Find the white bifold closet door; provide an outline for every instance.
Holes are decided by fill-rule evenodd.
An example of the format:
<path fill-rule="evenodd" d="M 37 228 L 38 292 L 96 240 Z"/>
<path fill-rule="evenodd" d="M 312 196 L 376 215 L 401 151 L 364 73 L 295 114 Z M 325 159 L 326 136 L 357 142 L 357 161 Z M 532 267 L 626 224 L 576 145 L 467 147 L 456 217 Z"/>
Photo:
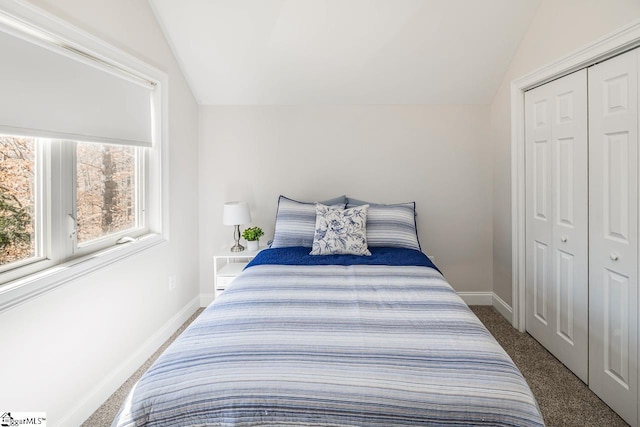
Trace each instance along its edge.
<path fill-rule="evenodd" d="M 638 94 L 638 49 L 597 64 L 589 69 L 589 203 L 590 207 L 589 244 L 590 267 L 589 275 L 590 325 L 589 364 L 589 384 L 591 389 L 630 424 L 637 425 L 638 395 L 638 342 Z"/>
<path fill-rule="evenodd" d="M 588 198 L 587 79 L 586 69 L 574 73 L 529 91 L 525 93 L 526 227 L 526 330 L 580 378 L 587 383 L 588 367 Z"/>

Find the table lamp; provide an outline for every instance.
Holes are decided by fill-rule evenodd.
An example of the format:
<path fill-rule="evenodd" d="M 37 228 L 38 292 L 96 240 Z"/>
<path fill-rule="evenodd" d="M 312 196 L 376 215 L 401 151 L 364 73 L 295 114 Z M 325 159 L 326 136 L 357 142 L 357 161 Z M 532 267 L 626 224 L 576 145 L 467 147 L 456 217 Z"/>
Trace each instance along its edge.
<path fill-rule="evenodd" d="M 248 202 L 236 201 L 224 203 L 223 220 L 223 225 L 231 225 L 235 226 L 234 231 L 234 235 L 235 245 L 229 250 L 232 252 L 239 252 L 245 249 L 239 242 L 241 236 L 239 226 L 242 224 L 247 224 L 251 222 L 251 217 Z"/>

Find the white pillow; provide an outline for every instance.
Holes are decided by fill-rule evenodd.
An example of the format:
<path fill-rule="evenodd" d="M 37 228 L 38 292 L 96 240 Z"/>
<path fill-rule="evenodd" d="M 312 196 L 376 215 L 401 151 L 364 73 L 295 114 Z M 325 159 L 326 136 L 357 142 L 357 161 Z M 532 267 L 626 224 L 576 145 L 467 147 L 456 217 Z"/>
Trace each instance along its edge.
<path fill-rule="evenodd" d="M 316 204 L 316 224 L 312 250 L 309 255 L 322 255 L 343 254 L 360 255 L 369 256 L 371 254 L 367 247 L 366 226 L 368 205 L 359 206 L 349 209 L 340 209 L 327 206 L 320 204 Z"/>

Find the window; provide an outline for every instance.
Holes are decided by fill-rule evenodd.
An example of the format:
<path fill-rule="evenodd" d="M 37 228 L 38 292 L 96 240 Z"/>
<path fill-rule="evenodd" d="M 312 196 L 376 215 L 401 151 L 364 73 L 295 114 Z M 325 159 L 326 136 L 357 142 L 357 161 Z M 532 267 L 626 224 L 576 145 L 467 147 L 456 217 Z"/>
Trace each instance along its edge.
<path fill-rule="evenodd" d="M 85 246 L 99 239 L 144 227 L 143 206 L 138 184 L 144 189 L 144 176 L 139 172 L 143 161 L 136 148 L 101 144 L 77 143 L 75 153 L 76 200 L 75 200 L 77 224 L 77 242 L 79 246 Z"/>
<path fill-rule="evenodd" d="M 167 237 L 166 171 L 162 167 L 165 154 L 163 132 L 166 110 L 162 96 L 167 79 L 165 74 L 127 54 L 42 12 L 17 2 L 0 6 L 0 54 L 4 60 L 0 72 L 0 262 L 0 311 L 61 284 L 68 280 L 161 242 Z"/>
<path fill-rule="evenodd" d="M 43 260 L 48 262 L 39 266 L 43 268 L 114 245 L 124 236 L 136 237 L 149 232 L 145 212 L 145 148 L 8 135 L 0 135 L 0 273 L 22 268 Z M 3 275 L 10 280 L 33 269 L 24 268 L 16 273 Z"/>
<path fill-rule="evenodd" d="M 0 136 L 0 270 L 12 265 L 17 266 L 22 265 L 39 256 L 40 241 L 38 237 L 39 231 L 35 225 L 39 222 L 37 217 L 36 176 L 38 162 L 35 142 L 34 138 Z"/>

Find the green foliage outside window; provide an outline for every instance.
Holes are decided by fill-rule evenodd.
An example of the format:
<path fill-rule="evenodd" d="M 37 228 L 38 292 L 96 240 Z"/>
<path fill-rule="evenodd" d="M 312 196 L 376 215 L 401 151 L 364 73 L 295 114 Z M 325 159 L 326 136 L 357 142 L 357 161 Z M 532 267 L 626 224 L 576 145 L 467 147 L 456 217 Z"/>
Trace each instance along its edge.
<path fill-rule="evenodd" d="M 21 243 L 29 243 L 31 239 L 31 234 L 27 231 L 32 223 L 30 208 L 21 206 L 19 201 L 4 189 L 0 189 L 0 250 L 4 250 L 9 246 Z"/>

